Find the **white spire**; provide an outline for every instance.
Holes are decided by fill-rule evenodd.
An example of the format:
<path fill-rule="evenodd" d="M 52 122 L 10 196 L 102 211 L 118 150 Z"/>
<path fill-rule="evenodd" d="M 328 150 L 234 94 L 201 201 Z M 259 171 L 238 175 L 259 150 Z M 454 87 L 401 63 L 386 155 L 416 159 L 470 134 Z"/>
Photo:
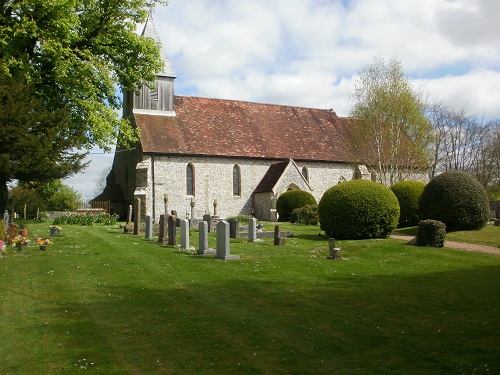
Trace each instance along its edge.
<path fill-rule="evenodd" d="M 151 38 L 160 43 L 161 47 L 160 51 L 161 57 L 164 62 L 164 66 L 163 71 L 155 73 L 159 76 L 164 76 L 174 78 L 176 78 L 176 75 L 161 42 L 161 39 L 157 31 L 153 21 L 152 15 L 152 11 L 150 10 L 149 14 L 147 19 L 143 30 L 141 36 Z"/>

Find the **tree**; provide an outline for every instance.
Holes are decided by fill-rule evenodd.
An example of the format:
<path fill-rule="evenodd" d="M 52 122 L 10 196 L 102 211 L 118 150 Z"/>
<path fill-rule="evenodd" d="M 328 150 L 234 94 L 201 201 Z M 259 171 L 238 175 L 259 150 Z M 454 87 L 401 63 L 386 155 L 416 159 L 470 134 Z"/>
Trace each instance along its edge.
<path fill-rule="evenodd" d="M 81 195 L 77 192 L 68 186 L 63 184 L 60 180 L 57 180 L 44 183 L 34 182 L 22 182 L 10 190 L 10 206 L 14 211 L 21 212 L 26 204 L 27 214 L 33 218 L 36 214 L 37 210 L 44 211 L 48 210 L 53 211 L 73 211 L 79 206 L 81 199 Z"/>
<path fill-rule="evenodd" d="M 78 154 L 71 152 L 72 142 L 66 128 L 68 124 L 68 115 L 66 110 L 62 109 L 51 112 L 44 107 L 40 100 L 32 95 L 31 85 L 16 81 L 0 73 L 0 138 L 2 147 L 0 149 L 0 189 L 1 193 L 0 206 L 0 213 L 6 209 L 8 195 L 7 190 L 7 183 L 14 180 L 27 181 L 39 181 L 44 182 L 70 175 L 77 172 L 86 165 L 83 161 L 85 154 Z"/>
<path fill-rule="evenodd" d="M 428 149 L 431 126 L 425 115 L 425 106 L 421 95 L 413 89 L 408 79 L 404 74 L 402 63 L 396 59 L 392 59 L 386 63 L 383 58 L 378 57 L 370 64 L 361 69 L 352 96 L 354 103 L 350 116 L 353 120 L 350 133 L 353 150 L 358 159 L 378 169 L 377 181 L 389 186 L 399 181 L 407 179 L 415 170 L 427 168 L 429 156 Z"/>
<path fill-rule="evenodd" d="M 470 173 L 485 187 L 492 184 L 500 184 L 500 123 L 498 119 L 487 121 L 483 119 L 468 115 L 465 108 L 458 110 L 445 106 L 439 103 L 435 103 L 429 109 L 429 117 L 433 127 L 432 157 L 430 173 L 431 178 L 440 173 L 451 170 L 455 170 Z"/>
<path fill-rule="evenodd" d="M 117 93 L 117 89 L 134 91 L 142 82 L 153 82 L 157 71 L 162 70 L 163 62 L 160 56 L 160 46 L 152 39 L 139 36 L 136 32 L 136 25 L 145 21 L 150 8 L 157 4 L 167 4 L 162 0 L 12 0 L 0 2 L 0 72 L 2 76 L 12 78 L 12 82 L 21 82 L 28 97 L 40 104 L 30 110 L 27 102 L 26 115 L 34 116 L 41 111 L 43 116 L 54 116 L 48 129 L 63 141 L 67 151 L 71 147 L 80 151 L 96 145 L 109 150 L 120 133 L 120 141 L 125 144 L 137 139 L 138 134 L 127 120 L 119 120 L 116 111 L 121 105 L 121 99 Z M 27 150 L 23 144 L 24 132 L 23 128 L 8 134 L 13 138 L 10 142 L 11 150 Z M 24 174 L 11 172 L 7 176 L 3 169 L 0 173 L 0 199 L 6 194 L 4 182 L 14 178 L 25 179 Z M 22 123 L 11 114 L 5 114 L 0 126 L 11 123 Z M 22 170 L 31 174 L 33 163 L 28 167 L 25 157 Z M 47 163 L 52 165 L 49 153 Z M 37 163 L 42 163 L 43 159 L 37 158 Z"/>

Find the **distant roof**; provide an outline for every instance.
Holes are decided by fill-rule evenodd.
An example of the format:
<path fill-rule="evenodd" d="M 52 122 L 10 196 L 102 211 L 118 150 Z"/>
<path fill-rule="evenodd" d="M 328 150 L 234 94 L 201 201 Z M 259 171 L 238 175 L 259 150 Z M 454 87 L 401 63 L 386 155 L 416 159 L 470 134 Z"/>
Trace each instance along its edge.
<path fill-rule="evenodd" d="M 161 116 L 149 114 L 134 114 L 134 120 L 141 133 L 141 145 L 144 153 L 165 154 L 203 155 L 276 159 L 285 159 L 347 162 L 351 161 L 346 119 L 339 118 L 333 111 L 329 110 L 287 106 L 218 99 L 213 99 L 174 95 L 174 109 L 177 116 Z"/>
<path fill-rule="evenodd" d="M 147 37 L 154 39 L 158 43 L 159 43 L 161 47 L 160 51 L 161 55 L 164 65 L 163 71 L 159 72 L 154 72 L 159 76 L 163 76 L 175 78 L 176 76 L 169 59 L 161 42 L 161 39 L 157 31 L 152 18 L 152 15 L 150 14 L 147 19 L 141 35 Z"/>

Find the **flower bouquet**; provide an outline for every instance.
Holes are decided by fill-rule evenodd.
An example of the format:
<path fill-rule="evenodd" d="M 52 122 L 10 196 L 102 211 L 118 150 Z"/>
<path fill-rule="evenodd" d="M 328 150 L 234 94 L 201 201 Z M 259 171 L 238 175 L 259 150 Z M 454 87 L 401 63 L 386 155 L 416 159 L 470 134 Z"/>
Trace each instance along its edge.
<path fill-rule="evenodd" d="M 7 255 L 6 244 L 3 240 L 0 240 L 0 258 L 2 258 L 6 256 Z"/>
<path fill-rule="evenodd" d="M 13 238 L 12 239 L 12 243 L 19 249 L 17 250 L 21 250 L 24 245 L 29 245 L 30 241 L 28 238 L 20 235 L 18 235 Z"/>
<path fill-rule="evenodd" d="M 40 250 L 46 250 L 47 246 L 52 244 L 52 241 L 49 239 L 45 239 L 39 238 L 37 239 L 37 243 L 39 246 Z"/>
<path fill-rule="evenodd" d="M 63 229 L 59 226 L 55 225 L 51 225 L 50 228 L 50 235 L 53 236 L 59 234 L 59 230 L 60 231 Z"/>

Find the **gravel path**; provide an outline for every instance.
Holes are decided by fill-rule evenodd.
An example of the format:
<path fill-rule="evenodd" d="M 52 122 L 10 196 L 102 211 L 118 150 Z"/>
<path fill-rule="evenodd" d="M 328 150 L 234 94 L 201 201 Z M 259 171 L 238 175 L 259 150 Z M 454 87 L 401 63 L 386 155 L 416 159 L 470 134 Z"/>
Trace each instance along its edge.
<path fill-rule="evenodd" d="M 480 252 L 489 254 L 500 255 L 500 248 L 496 247 L 474 244 L 465 243 L 450 241 L 445 241 L 444 247 L 468 251 Z M 396 234 L 391 234 L 391 238 L 409 241 L 416 237 L 410 235 Z"/>

